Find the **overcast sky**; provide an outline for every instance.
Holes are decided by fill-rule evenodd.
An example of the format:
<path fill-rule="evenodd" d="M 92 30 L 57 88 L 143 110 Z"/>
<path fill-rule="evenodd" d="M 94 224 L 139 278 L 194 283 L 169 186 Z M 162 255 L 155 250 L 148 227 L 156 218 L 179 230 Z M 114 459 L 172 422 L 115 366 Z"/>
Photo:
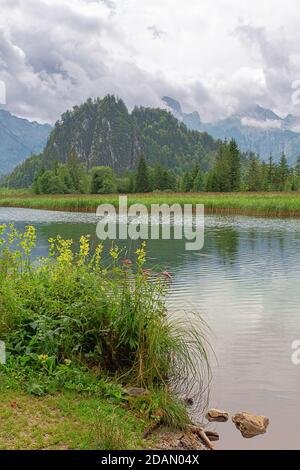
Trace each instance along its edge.
<path fill-rule="evenodd" d="M 129 107 L 138 104 L 159 106 L 161 96 L 168 95 L 180 100 L 185 111 L 198 110 L 203 120 L 216 120 L 256 102 L 283 114 L 290 112 L 300 116 L 300 106 L 292 103 L 292 83 L 300 78 L 300 0 L 252 0 L 248 2 L 238 0 L 0 0 L 0 79 L 7 84 L 7 109 L 21 116 L 46 122 L 54 122 L 62 112 L 90 96 L 102 96 L 107 93 L 113 93 L 123 98 Z"/>

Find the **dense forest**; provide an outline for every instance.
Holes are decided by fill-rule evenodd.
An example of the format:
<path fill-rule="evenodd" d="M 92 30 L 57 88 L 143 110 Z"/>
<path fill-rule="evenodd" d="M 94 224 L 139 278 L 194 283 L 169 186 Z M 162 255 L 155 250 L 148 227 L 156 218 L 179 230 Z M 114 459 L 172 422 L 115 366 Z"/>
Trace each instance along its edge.
<path fill-rule="evenodd" d="M 53 194 L 84 193 L 101 194 L 118 192 L 123 193 L 142 193 L 154 191 L 195 192 L 207 191 L 212 192 L 259 191 L 296 191 L 300 189 L 300 156 L 294 168 L 289 168 L 285 155 L 281 156 L 279 163 L 275 164 L 271 155 L 268 162 L 263 162 L 255 155 L 250 155 L 246 158 L 240 152 L 235 141 L 220 143 L 218 151 L 211 169 L 205 172 L 197 162 L 192 170 L 186 171 L 179 175 L 172 170 L 159 163 L 151 167 L 142 153 L 139 159 L 135 169 L 122 176 L 118 176 L 110 166 L 97 166 L 88 171 L 85 165 L 81 163 L 75 150 L 71 151 L 66 163 L 57 163 L 52 171 L 43 169 L 34 177 L 33 187 L 36 194 Z"/>
<path fill-rule="evenodd" d="M 101 99 L 89 100 L 82 105 L 64 113 L 53 129 L 44 152 L 40 155 L 32 156 L 1 182 L 9 188 L 24 188 L 33 187 L 36 194 L 101 193 L 119 192 L 123 193 L 163 191 L 198 192 L 202 191 L 221 192 L 248 191 L 294 191 L 300 189 L 300 156 L 293 168 L 289 167 L 284 153 L 276 164 L 271 154 L 267 162 L 261 160 L 258 155 L 251 153 L 242 153 L 233 139 L 229 141 L 216 141 L 207 134 L 188 130 L 186 126 L 165 110 L 148 108 L 135 108 L 130 114 L 122 100 L 109 95 Z"/>

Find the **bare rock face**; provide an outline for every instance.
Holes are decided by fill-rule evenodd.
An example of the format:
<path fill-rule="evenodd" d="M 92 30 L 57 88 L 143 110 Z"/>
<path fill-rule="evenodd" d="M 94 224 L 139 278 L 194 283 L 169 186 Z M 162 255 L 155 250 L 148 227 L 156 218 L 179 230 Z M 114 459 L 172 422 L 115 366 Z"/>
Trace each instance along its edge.
<path fill-rule="evenodd" d="M 246 412 L 241 412 L 236 414 L 232 418 L 233 422 L 244 438 L 251 438 L 261 434 L 264 434 L 269 424 L 269 420 L 267 417 L 254 415 L 250 413 Z"/>
<path fill-rule="evenodd" d="M 214 409 L 210 409 L 207 413 L 206 415 L 206 419 L 211 422 L 215 421 L 218 422 L 224 422 L 228 421 L 229 417 L 229 413 L 223 410 Z"/>

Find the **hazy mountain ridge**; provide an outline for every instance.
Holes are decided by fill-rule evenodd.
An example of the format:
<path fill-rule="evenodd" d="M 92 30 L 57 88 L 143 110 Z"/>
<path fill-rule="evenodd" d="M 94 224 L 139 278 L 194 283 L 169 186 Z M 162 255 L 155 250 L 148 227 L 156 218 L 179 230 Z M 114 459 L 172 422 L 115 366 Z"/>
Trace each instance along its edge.
<path fill-rule="evenodd" d="M 265 160 L 267 160 L 271 152 L 275 161 L 278 161 L 282 152 L 285 153 L 290 164 L 294 164 L 297 158 L 300 154 L 300 119 L 295 116 L 289 115 L 284 118 L 279 117 L 276 113 L 268 109 L 263 108 L 259 105 L 255 105 L 240 113 L 214 123 L 203 123 L 198 112 L 188 113 L 183 112 L 180 103 L 169 97 L 162 97 L 163 101 L 178 119 L 185 123 L 189 128 L 208 133 L 216 139 L 234 138 L 237 142 L 241 150 L 245 152 L 253 152 L 258 154 Z"/>
<path fill-rule="evenodd" d="M 23 161 L 32 154 L 41 152 L 44 148 L 52 128 L 49 124 L 40 124 L 36 122 L 31 122 L 25 119 L 13 115 L 7 111 L 0 109 L 0 174 L 8 173 L 13 170 L 14 167 Z"/>

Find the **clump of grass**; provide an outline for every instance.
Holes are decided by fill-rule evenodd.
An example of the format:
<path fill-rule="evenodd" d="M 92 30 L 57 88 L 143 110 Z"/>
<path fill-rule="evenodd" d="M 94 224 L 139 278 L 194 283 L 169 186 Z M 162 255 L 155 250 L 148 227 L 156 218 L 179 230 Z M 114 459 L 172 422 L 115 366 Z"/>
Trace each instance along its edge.
<path fill-rule="evenodd" d="M 93 391 L 97 390 L 97 386 L 77 373 L 84 370 L 92 371 L 95 377 L 115 377 L 122 385 L 130 384 L 160 391 L 159 409 L 163 410 L 163 420 L 170 425 L 182 424 L 187 419 L 177 401 L 172 401 L 170 390 L 186 390 L 193 385 L 196 376 L 202 384 L 209 369 L 204 338 L 191 322 L 180 323 L 168 318 L 165 303 L 166 282 L 159 276 L 153 276 L 150 280 L 145 274 L 146 251 L 144 243 L 136 252 L 133 265 L 122 263 L 121 254 L 116 246 L 110 249 L 110 264 L 104 266 L 101 261 L 102 245 L 92 248 L 88 237 L 82 236 L 78 252 L 74 249 L 72 240 L 65 240 L 59 237 L 49 240 L 50 246 L 49 256 L 33 266 L 31 259 L 31 253 L 35 243 L 36 236 L 34 228 L 30 226 L 21 234 L 13 227 L 0 226 L 0 337 L 6 341 L 8 356 L 8 367 L 15 371 L 22 370 L 21 379 L 30 384 L 31 393 L 41 395 L 49 391 L 74 384 L 74 388 Z"/>
<path fill-rule="evenodd" d="M 171 429 L 177 429 L 184 430 L 190 423 L 190 418 L 188 414 L 187 409 L 183 401 L 169 392 L 168 389 L 151 390 L 151 393 L 146 395 L 133 398 L 129 397 L 128 399 L 128 406 L 130 410 L 137 412 L 144 417 L 145 422 L 149 421 L 157 424 L 165 426 Z"/>
<path fill-rule="evenodd" d="M 113 412 L 109 415 L 104 416 L 98 415 L 98 416 L 93 426 L 92 437 L 93 446 L 99 450 L 130 450 L 131 448 L 132 438 L 130 434 L 126 428 L 125 430 L 124 424 L 117 415 Z"/>

